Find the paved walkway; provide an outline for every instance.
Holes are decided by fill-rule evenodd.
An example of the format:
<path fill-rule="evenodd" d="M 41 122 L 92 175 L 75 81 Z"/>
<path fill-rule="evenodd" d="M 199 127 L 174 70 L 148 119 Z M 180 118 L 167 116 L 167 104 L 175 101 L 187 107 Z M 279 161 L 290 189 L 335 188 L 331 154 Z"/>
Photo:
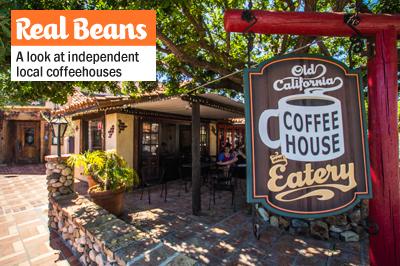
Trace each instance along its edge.
<path fill-rule="evenodd" d="M 44 175 L 46 170 L 44 164 L 29 164 L 25 165 L 0 165 L 0 175 Z"/>
<path fill-rule="evenodd" d="M 167 203 L 161 198 L 159 188 L 151 188 L 151 205 L 147 200 L 147 190 L 142 200 L 140 200 L 140 191 L 136 190 L 126 194 L 126 208 L 123 218 L 157 238 L 177 252 L 183 253 L 202 264 L 217 265 L 368 265 L 368 241 L 357 243 L 327 242 L 304 237 L 293 236 L 285 232 L 270 229 L 262 234 L 260 241 L 256 241 L 251 232 L 251 219 L 246 210 L 243 191 L 237 194 L 237 204 L 238 212 L 233 212 L 230 202 L 230 194 L 226 192 L 218 194 L 215 205 L 209 201 L 209 192 L 204 188 L 202 200 L 203 216 L 191 216 L 191 194 L 185 192 L 176 185 L 171 185 L 168 190 Z M 7 265 L 80 265 L 77 260 L 57 235 L 49 231 L 47 224 L 47 200 L 46 179 L 44 175 L 9 175 L 0 175 L 0 266 Z M 150 255 L 144 257 L 144 262 L 150 265 L 157 265 Z M 150 250 L 147 253 L 157 253 Z M 162 255 L 154 254 L 157 258 Z"/>
<path fill-rule="evenodd" d="M 142 200 L 140 200 L 140 190 L 135 190 L 125 195 L 125 210 L 123 219 L 148 232 L 156 238 L 161 239 L 163 243 L 205 265 L 288 265 L 293 266 L 308 265 L 325 265 L 329 266 L 344 265 L 368 265 L 368 239 L 360 242 L 324 241 L 304 236 L 294 236 L 285 231 L 275 229 L 271 227 L 261 234 L 261 238 L 258 242 L 252 234 L 252 221 L 246 204 L 243 182 L 237 192 L 235 198 L 237 212 L 232 211 L 230 192 L 217 192 L 216 205 L 213 204 L 207 187 L 202 186 L 202 216 L 195 216 L 191 214 L 191 193 L 185 193 L 182 188 L 180 190 L 177 182 L 169 184 L 167 202 L 160 195 L 160 188 L 151 188 L 151 204 L 148 203 L 146 190 Z"/>
<path fill-rule="evenodd" d="M 0 266 L 13 265 L 80 265 L 76 259 L 55 233 L 49 231 L 47 223 L 47 202 L 46 175 L 13 175 L 24 171 L 19 167 L 11 168 L 8 168 L 8 175 L 0 175 Z M 41 169 L 41 166 L 31 167 L 27 169 Z M 5 170 L 1 166 L 0 171 Z"/>

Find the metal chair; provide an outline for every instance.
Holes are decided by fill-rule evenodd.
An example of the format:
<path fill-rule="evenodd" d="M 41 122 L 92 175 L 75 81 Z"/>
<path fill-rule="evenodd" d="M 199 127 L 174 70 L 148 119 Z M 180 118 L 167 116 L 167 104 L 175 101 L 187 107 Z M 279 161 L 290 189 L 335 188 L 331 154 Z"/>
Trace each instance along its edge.
<path fill-rule="evenodd" d="M 216 167 L 214 168 L 210 168 L 209 172 L 210 188 L 209 208 L 210 210 L 211 202 L 211 197 L 215 206 L 216 202 L 215 197 L 216 191 L 227 191 L 231 192 L 232 196 L 231 204 L 233 207 L 234 211 L 236 210 L 235 201 L 235 182 L 234 177 L 233 177 L 231 168 L 227 169 L 224 167 Z"/>
<path fill-rule="evenodd" d="M 141 193 L 140 200 L 142 200 L 144 192 L 144 189 L 147 188 L 148 194 L 148 201 L 150 205 L 151 203 L 151 187 L 157 185 L 161 184 L 161 192 L 160 197 L 164 196 L 163 195 L 164 190 L 165 191 L 164 198 L 164 202 L 168 201 L 167 200 L 167 181 L 165 177 L 166 172 L 164 167 L 161 167 L 160 170 L 159 177 L 154 178 L 151 174 L 154 170 L 155 169 L 151 166 L 144 166 L 146 167 L 142 167 L 141 172 Z"/>

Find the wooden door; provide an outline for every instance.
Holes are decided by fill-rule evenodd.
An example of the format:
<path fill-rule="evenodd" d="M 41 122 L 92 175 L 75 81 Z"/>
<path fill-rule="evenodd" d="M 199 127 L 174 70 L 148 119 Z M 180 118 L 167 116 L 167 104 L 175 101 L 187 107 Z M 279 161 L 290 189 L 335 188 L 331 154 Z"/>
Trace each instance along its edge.
<path fill-rule="evenodd" d="M 17 130 L 16 153 L 15 151 L 16 157 L 16 163 L 39 163 L 40 159 L 40 122 L 17 122 Z"/>
<path fill-rule="evenodd" d="M 146 179 L 159 178 L 159 154 L 160 124 L 156 122 L 143 121 L 141 128 L 141 166 L 142 178 Z"/>

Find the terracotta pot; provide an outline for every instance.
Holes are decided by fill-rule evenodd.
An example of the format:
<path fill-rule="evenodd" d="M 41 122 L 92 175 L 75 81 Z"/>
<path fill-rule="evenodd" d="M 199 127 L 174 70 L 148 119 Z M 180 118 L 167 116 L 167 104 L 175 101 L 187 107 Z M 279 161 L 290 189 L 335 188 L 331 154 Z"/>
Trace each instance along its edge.
<path fill-rule="evenodd" d="M 87 179 L 88 187 L 90 188 L 98 184 L 92 176 L 87 176 L 86 181 Z"/>
<path fill-rule="evenodd" d="M 93 202 L 97 204 L 105 209 L 109 212 L 117 216 L 121 215 L 123 210 L 123 201 L 124 189 L 120 189 L 120 190 L 114 192 L 112 191 L 103 191 L 99 192 L 91 191 L 89 188 L 89 196 L 92 198 Z"/>

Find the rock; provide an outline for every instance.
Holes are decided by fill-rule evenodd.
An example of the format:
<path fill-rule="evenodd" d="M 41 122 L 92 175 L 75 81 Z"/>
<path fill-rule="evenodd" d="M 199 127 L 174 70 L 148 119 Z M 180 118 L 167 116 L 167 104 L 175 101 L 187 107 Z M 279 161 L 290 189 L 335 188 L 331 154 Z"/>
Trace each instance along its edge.
<path fill-rule="evenodd" d="M 270 219 L 270 225 L 274 227 L 279 227 L 279 221 L 277 216 L 271 216 Z"/>
<path fill-rule="evenodd" d="M 361 220 L 361 210 L 359 209 L 357 209 L 353 211 L 349 216 L 350 221 L 353 223 L 354 223 L 358 224 Z"/>
<path fill-rule="evenodd" d="M 61 170 L 60 169 L 56 169 L 56 168 L 52 170 L 54 172 L 52 173 L 57 173 L 57 174 L 61 173 Z"/>
<path fill-rule="evenodd" d="M 296 227 L 298 228 L 293 228 L 294 230 L 294 235 L 299 235 L 308 236 L 310 232 L 310 229 L 307 227 Z"/>
<path fill-rule="evenodd" d="M 59 230 L 62 230 L 63 226 L 64 228 L 64 223 L 61 219 L 58 223 L 58 226 Z"/>
<path fill-rule="evenodd" d="M 59 180 L 62 184 L 63 183 L 67 180 L 66 177 L 67 176 L 61 176 Z"/>
<path fill-rule="evenodd" d="M 74 233 L 74 229 L 72 225 L 71 224 L 68 228 L 68 233 L 73 234 Z"/>
<path fill-rule="evenodd" d="M 85 250 L 84 246 L 80 245 L 78 245 L 77 250 L 78 252 L 83 253 Z"/>
<path fill-rule="evenodd" d="M 319 221 L 314 221 L 310 223 L 310 234 L 318 239 L 327 240 L 329 239 L 329 230 L 328 226 L 325 222 Z"/>
<path fill-rule="evenodd" d="M 56 168 L 62 170 L 66 168 L 67 166 L 64 164 L 58 164 Z"/>
<path fill-rule="evenodd" d="M 67 177 L 68 181 L 69 180 L 73 179 L 73 177 L 74 176 L 70 175 L 68 176 Z"/>
<path fill-rule="evenodd" d="M 267 211 L 262 207 L 258 207 L 257 210 L 257 211 L 261 217 L 264 221 L 265 222 L 269 221 L 269 215 Z"/>
<path fill-rule="evenodd" d="M 63 176 L 67 176 L 71 174 L 72 171 L 71 168 L 67 167 L 68 168 L 63 169 L 61 173 Z"/>
<path fill-rule="evenodd" d="M 46 169 L 50 169 L 51 170 L 55 168 L 55 164 L 51 163 L 46 163 Z"/>
<path fill-rule="evenodd" d="M 341 226 L 346 225 L 348 224 L 347 217 L 347 216 L 343 214 L 339 214 L 341 215 L 331 216 L 327 217 L 326 220 L 330 225 L 337 225 Z"/>
<path fill-rule="evenodd" d="M 51 228 L 56 229 L 57 229 L 57 224 L 55 222 L 51 222 L 51 225 L 50 223 Z"/>
<path fill-rule="evenodd" d="M 48 185 L 54 184 L 54 183 L 58 182 L 58 179 L 51 179 L 48 181 Z"/>
<path fill-rule="evenodd" d="M 47 168 L 46 173 L 47 176 L 51 176 L 53 172 L 52 170 L 48 169 Z"/>
<path fill-rule="evenodd" d="M 65 181 L 64 185 L 66 186 L 70 186 L 73 182 L 73 180 L 69 179 Z"/>
<path fill-rule="evenodd" d="M 68 240 L 69 238 L 67 233 L 63 232 L 62 234 L 62 238 L 65 240 Z"/>
<path fill-rule="evenodd" d="M 340 237 L 343 241 L 348 242 L 355 242 L 359 241 L 359 235 L 356 233 L 352 231 L 345 231 L 340 234 Z"/>
<path fill-rule="evenodd" d="M 86 262 L 86 256 L 83 254 L 79 259 L 79 261 L 83 263 L 85 266 Z"/>
<path fill-rule="evenodd" d="M 330 231 L 329 235 L 330 235 L 331 238 L 338 239 L 339 241 L 340 237 L 340 233 L 335 233 L 337 232 Z"/>
<path fill-rule="evenodd" d="M 86 244 L 86 240 L 85 236 L 83 236 L 79 238 L 79 243 L 83 245 Z"/>
<path fill-rule="evenodd" d="M 104 264 L 104 260 L 102 254 L 97 254 L 96 258 L 95 256 L 95 262 L 98 264 L 96 265 L 103 266 Z"/>
<path fill-rule="evenodd" d="M 59 190 L 60 193 L 63 194 L 68 194 L 70 192 L 69 189 L 70 188 L 64 187 L 60 187 Z"/>
<path fill-rule="evenodd" d="M 368 218 L 369 214 L 369 200 L 362 200 L 361 203 L 361 219 L 363 219 L 364 220 Z"/>
<path fill-rule="evenodd" d="M 55 182 L 57 183 L 53 183 L 52 186 L 53 187 L 57 188 L 62 186 L 64 185 L 60 182 Z"/>
<path fill-rule="evenodd" d="M 89 253 L 89 257 L 92 261 L 96 261 L 96 256 L 97 256 L 96 252 L 92 249 L 92 251 L 91 249 Z"/>
<path fill-rule="evenodd" d="M 365 229 L 361 226 L 357 225 L 353 225 L 351 226 L 352 230 L 353 231 L 360 235 L 364 234 L 365 233 Z"/>
<path fill-rule="evenodd" d="M 79 231 L 78 230 L 74 230 L 73 234 L 74 238 L 79 238 L 80 234 L 79 236 Z"/>
<path fill-rule="evenodd" d="M 66 226 L 65 225 L 62 229 L 63 234 L 64 233 L 68 233 L 68 227 Z"/>
<path fill-rule="evenodd" d="M 98 244 L 94 243 L 93 245 L 93 249 L 94 248 L 96 252 L 100 252 L 100 248 Z"/>
<path fill-rule="evenodd" d="M 308 223 L 302 220 L 298 219 L 293 219 L 291 222 L 293 227 L 296 228 L 307 228 L 309 227 Z"/>
<path fill-rule="evenodd" d="M 280 216 L 279 219 L 279 223 L 282 227 L 286 229 L 290 226 L 290 222 L 286 219 Z"/>
<path fill-rule="evenodd" d="M 107 262 L 113 263 L 117 261 L 116 260 L 114 257 L 107 256 Z"/>
<path fill-rule="evenodd" d="M 347 229 L 345 229 L 342 227 L 337 226 L 333 225 L 331 226 L 330 226 L 329 230 L 332 232 L 336 233 L 340 233 L 339 234 L 346 230 Z"/>

